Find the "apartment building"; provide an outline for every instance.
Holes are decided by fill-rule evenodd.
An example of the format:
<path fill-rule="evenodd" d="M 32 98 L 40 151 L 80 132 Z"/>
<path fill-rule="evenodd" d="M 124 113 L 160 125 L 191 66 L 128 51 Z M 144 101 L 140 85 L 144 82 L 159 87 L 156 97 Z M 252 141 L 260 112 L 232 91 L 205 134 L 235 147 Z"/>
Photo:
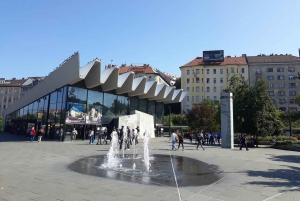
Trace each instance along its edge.
<path fill-rule="evenodd" d="M 257 56 L 246 56 L 249 67 L 249 81 L 251 85 L 255 83 L 258 79 L 264 79 L 268 81 L 269 85 L 269 89 L 268 93 L 273 103 L 278 106 L 280 110 L 285 111 L 300 111 L 300 107 L 295 103 L 295 97 L 300 91 L 299 84 L 300 80 L 295 77 L 298 77 L 298 72 L 300 72 L 300 62 L 299 57 L 294 56 L 287 54 L 283 55 L 283 54 L 278 55 L 276 54 L 266 55 L 262 54 Z"/>
<path fill-rule="evenodd" d="M 211 62 L 213 63 L 203 62 L 203 57 L 198 57 L 184 65 L 180 67 L 181 73 L 181 87 L 184 91 L 188 91 L 187 95 L 182 102 L 183 111 L 186 111 L 192 108 L 200 105 L 201 100 L 206 99 L 211 99 L 215 101 L 219 101 L 221 92 L 228 86 L 231 76 L 235 74 L 240 74 L 248 80 L 248 66 L 246 60 L 246 54 L 241 57 L 233 57 L 229 56 L 225 57 L 223 62 Z"/>

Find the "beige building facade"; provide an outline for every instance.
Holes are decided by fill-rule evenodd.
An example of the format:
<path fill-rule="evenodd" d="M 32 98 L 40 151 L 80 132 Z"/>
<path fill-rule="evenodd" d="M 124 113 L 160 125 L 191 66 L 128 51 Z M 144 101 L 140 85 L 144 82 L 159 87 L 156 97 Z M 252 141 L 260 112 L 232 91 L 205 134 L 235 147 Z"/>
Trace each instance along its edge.
<path fill-rule="evenodd" d="M 247 56 L 247 60 L 249 67 L 249 77 L 250 85 L 252 85 L 259 79 L 265 79 L 269 84 L 269 88 L 268 93 L 272 102 L 282 111 L 288 111 L 295 112 L 300 111 L 300 107 L 296 104 L 295 99 L 296 95 L 300 92 L 299 83 L 300 85 L 300 80 L 297 78 L 300 71 L 300 62 L 299 57 L 294 56 L 286 54 L 276 55 L 272 54 L 270 55 L 266 55 L 262 54 L 257 56 Z"/>
<path fill-rule="evenodd" d="M 240 74 L 246 78 L 244 79 L 248 79 L 248 65 L 246 61 L 245 55 L 241 57 L 233 57 L 229 56 L 225 57 L 223 62 L 207 63 L 203 62 L 203 58 L 199 57 L 180 67 L 181 73 L 181 88 L 189 92 L 182 102 L 182 109 L 186 112 L 190 109 L 194 107 L 200 106 L 200 102 L 204 99 L 210 99 L 214 101 L 219 102 L 221 92 L 228 86 L 230 78 L 235 74 Z"/>

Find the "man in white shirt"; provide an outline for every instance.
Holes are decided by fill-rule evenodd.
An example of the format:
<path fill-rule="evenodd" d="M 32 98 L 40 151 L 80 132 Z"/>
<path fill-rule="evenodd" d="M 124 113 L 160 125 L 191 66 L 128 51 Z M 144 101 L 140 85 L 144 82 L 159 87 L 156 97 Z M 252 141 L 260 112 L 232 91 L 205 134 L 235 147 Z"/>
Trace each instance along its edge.
<path fill-rule="evenodd" d="M 176 151 L 176 147 L 175 144 L 176 144 L 177 134 L 174 132 L 176 131 L 174 131 L 171 136 L 170 138 L 172 141 L 172 150 L 174 150 L 175 149 Z"/>

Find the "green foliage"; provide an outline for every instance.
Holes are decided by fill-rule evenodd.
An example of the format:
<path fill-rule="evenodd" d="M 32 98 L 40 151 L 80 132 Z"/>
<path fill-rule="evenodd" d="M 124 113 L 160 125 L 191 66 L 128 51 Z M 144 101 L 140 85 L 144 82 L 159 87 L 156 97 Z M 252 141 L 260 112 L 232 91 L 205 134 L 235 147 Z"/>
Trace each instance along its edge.
<path fill-rule="evenodd" d="M 265 80 L 261 80 L 257 81 L 254 85 L 250 86 L 246 80 L 241 76 L 233 75 L 230 81 L 229 87 L 224 90 L 226 92 L 233 92 L 233 103 L 234 133 L 245 133 L 254 134 L 259 136 L 278 135 L 283 134 L 283 130 L 284 126 L 281 117 L 281 113 L 272 102 L 271 102 L 267 92 L 268 90 L 268 84 Z"/>
<path fill-rule="evenodd" d="M 181 89 L 181 77 L 177 79 L 176 80 L 176 81 L 174 85 L 176 88 L 177 89 Z"/>
<path fill-rule="evenodd" d="M 275 147 L 273 146 L 287 145 L 300 144 L 300 141 L 294 141 L 289 140 L 285 141 L 276 141 L 276 143 L 271 146 Z"/>
<path fill-rule="evenodd" d="M 220 123 L 219 125 L 217 121 L 216 122 L 215 115 L 216 114 L 215 110 L 203 104 L 200 104 L 200 107 L 195 107 L 190 110 L 189 111 L 187 115 L 188 126 L 193 130 L 197 130 L 212 131 L 214 132 L 219 131 L 220 127 Z"/>
<path fill-rule="evenodd" d="M 186 115 L 175 114 L 171 114 L 171 126 L 174 126 L 187 125 L 187 119 Z M 164 125 L 169 126 L 169 115 L 165 116 L 164 117 Z"/>
<path fill-rule="evenodd" d="M 295 102 L 300 106 L 300 94 L 297 94 L 295 98 Z"/>
<path fill-rule="evenodd" d="M 276 137 L 276 141 L 296 141 L 298 140 L 294 137 L 281 135 Z M 272 140 L 272 136 L 259 136 L 258 139 L 258 141 L 270 141 Z"/>
<path fill-rule="evenodd" d="M 0 117 L 0 131 L 2 131 L 2 125 L 3 121 L 2 117 Z"/>

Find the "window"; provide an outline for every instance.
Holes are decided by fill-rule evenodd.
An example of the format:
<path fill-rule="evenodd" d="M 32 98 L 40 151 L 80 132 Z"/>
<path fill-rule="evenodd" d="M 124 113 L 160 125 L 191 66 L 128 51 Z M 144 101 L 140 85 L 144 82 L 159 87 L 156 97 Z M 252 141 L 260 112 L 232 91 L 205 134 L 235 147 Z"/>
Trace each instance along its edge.
<path fill-rule="evenodd" d="M 272 83 L 270 83 L 269 86 L 269 88 L 274 88 L 274 84 Z"/>
<path fill-rule="evenodd" d="M 288 76 L 289 81 L 290 80 L 294 80 L 295 78 L 295 76 Z"/>
<path fill-rule="evenodd" d="M 268 91 L 268 95 L 271 96 L 275 95 L 274 94 L 274 91 Z"/>
<path fill-rule="evenodd" d="M 274 105 L 276 102 L 276 100 L 274 99 L 270 99 L 270 100 Z"/>
<path fill-rule="evenodd" d="M 290 99 L 290 103 L 293 104 L 297 103 L 296 102 L 295 99 Z"/>
<path fill-rule="evenodd" d="M 267 80 L 273 80 L 275 78 L 272 76 L 267 76 Z"/>
<path fill-rule="evenodd" d="M 284 88 L 285 86 L 285 84 L 283 83 L 279 83 L 278 86 L 280 88 Z"/>
<path fill-rule="evenodd" d="M 214 96 L 214 101 L 217 101 L 217 96 Z"/>
<path fill-rule="evenodd" d="M 245 73 L 244 68 L 241 69 L 242 73 Z"/>
<path fill-rule="evenodd" d="M 215 85 L 216 82 L 216 78 L 213 78 L 213 82 Z"/>
<path fill-rule="evenodd" d="M 284 68 L 277 68 L 277 72 L 284 72 Z"/>
<path fill-rule="evenodd" d="M 290 107 L 289 110 L 293 112 L 296 112 L 297 111 L 297 107 Z"/>
<path fill-rule="evenodd" d="M 207 79 L 207 83 L 210 83 L 210 79 L 208 77 Z"/>
<path fill-rule="evenodd" d="M 213 92 L 217 92 L 217 91 L 216 87 L 213 87 Z"/>
<path fill-rule="evenodd" d="M 190 79 L 187 79 L 187 84 L 190 84 Z"/>
<path fill-rule="evenodd" d="M 223 92 L 223 86 L 220 86 L 220 92 Z"/>
<path fill-rule="evenodd" d="M 289 91 L 289 95 L 292 96 L 296 96 L 296 91 Z"/>
<path fill-rule="evenodd" d="M 295 88 L 296 87 L 296 83 L 289 83 L 289 88 Z"/>
<path fill-rule="evenodd" d="M 194 102 L 194 96 L 192 96 L 192 102 Z"/>
<path fill-rule="evenodd" d="M 210 96 L 207 96 L 207 99 L 210 99 Z"/>
<path fill-rule="evenodd" d="M 201 71 L 202 71 L 202 74 L 205 74 L 203 72 L 203 68 Z"/>
<path fill-rule="evenodd" d="M 284 76 L 282 75 L 278 75 L 277 78 L 279 80 L 284 80 Z"/>
<path fill-rule="evenodd" d="M 234 73 L 234 68 L 231 68 L 230 71 L 232 73 Z"/>
<path fill-rule="evenodd" d="M 213 74 L 216 74 L 216 69 L 213 69 Z"/>
<path fill-rule="evenodd" d="M 286 111 L 286 107 L 279 107 L 279 110 L 284 111 Z"/>
<path fill-rule="evenodd" d="M 207 69 L 207 74 L 209 74 L 209 69 Z"/>
<path fill-rule="evenodd" d="M 196 96 L 196 102 L 200 102 L 200 97 L 198 96 Z"/>
<path fill-rule="evenodd" d="M 186 105 L 186 109 L 189 110 L 190 110 L 190 106 L 188 105 Z"/>
<path fill-rule="evenodd" d="M 285 104 L 286 102 L 286 100 L 284 99 L 279 99 L 279 104 Z"/>
<path fill-rule="evenodd" d="M 223 78 L 220 78 L 220 83 L 223 83 Z"/>
<path fill-rule="evenodd" d="M 278 91 L 278 95 L 281 96 L 285 96 L 285 91 Z"/>
<path fill-rule="evenodd" d="M 288 67 L 288 72 L 295 72 L 295 68 L 293 67 Z"/>
<path fill-rule="evenodd" d="M 259 74 L 261 73 L 261 69 L 260 68 L 256 68 L 256 73 L 260 73 Z"/>
<path fill-rule="evenodd" d="M 189 92 L 189 87 L 187 87 L 187 91 Z"/>
<path fill-rule="evenodd" d="M 273 68 L 267 68 L 266 71 L 269 72 L 273 72 Z"/>
<path fill-rule="evenodd" d="M 223 74 L 223 69 L 220 69 L 220 74 Z"/>
<path fill-rule="evenodd" d="M 187 75 L 190 75 L 190 70 L 187 70 Z"/>
<path fill-rule="evenodd" d="M 200 70 L 198 69 L 196 69 L 196 74 L 200 74 Z"/>
<path fill-rule="evenodd" d="M 210 87 L 207 87 L 207 90 L 205 91 L 210 92 Z"/>
<path fill-rule="evenodd" d="M 196 88 L 196 92 L 200 92 L 200 87 L 197 86 Z"/>
<path fill-rule="evenodd" d="M 189 102 L 189 96 L 186 97 L 187 102 Z"/>
<path fill-rule="evenodd" d="M 152 81 L 152 76 L 149 76 L 149 81 Z"/>
<path fill-rule="evenodd" d="M 196 78 L 196 83 L 200 83 L 200 79 L 198 78 Z"/>

